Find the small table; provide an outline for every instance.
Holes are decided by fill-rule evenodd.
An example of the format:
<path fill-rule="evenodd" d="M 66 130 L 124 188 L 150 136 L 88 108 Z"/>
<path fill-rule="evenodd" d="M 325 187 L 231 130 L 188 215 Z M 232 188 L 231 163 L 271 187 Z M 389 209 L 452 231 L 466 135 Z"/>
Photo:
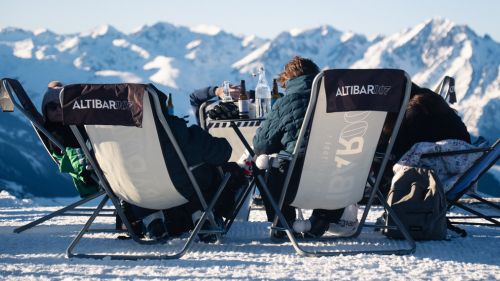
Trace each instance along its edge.
<path fill-rule="evenodd" d="M 239 125 L 243 125 L 244 123 L 248 123 L 261 124 L 259 123 L 265 119 L 263 118 L 252 118 L 248 119 L 236 119 L 214 120 L 207 120 L 209 124 L 214 124 L 215 127 L 217 125 L 215 124 L 220 124 L 229 123 L 230 126 L 234 131 L 244 146 L 252 157 L 256 154 L 254 152 L 253 150 L 246 139 L 241 132 L 240 128 L 239 130 Z"/>

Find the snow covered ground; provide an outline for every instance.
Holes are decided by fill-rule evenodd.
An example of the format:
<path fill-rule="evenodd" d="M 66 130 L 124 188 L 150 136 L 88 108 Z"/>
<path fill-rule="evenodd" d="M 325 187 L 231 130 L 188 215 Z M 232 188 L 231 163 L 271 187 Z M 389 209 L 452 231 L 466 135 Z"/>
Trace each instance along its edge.
<path fill-rule="evenodd" d="M 19 200 L 4 191 L 0 193 L 0 280 L 71 280 L 94 279 L 135 280 L 218 280 L 223 279 L 260 280 L 264 279 L 335 280 L 357 279 L 370 280 L 500 280 L 500 232 L 494 228 L 469 226 L 465 227 L 469 234 L 467 238 L 453 238 L 449 241 L 418 242 L 416 254 L 404 256 L 361 255 L 315 258 L 305 258 L 297 255 L 289 243 L 279 244 L 272 243 L 267 237 L 268 229 L 263 210 L 251 211 L 250 222 L 236 222 L 221 245 L 208 245 L 197 242 L 190 252 L 180 260 L 152 260 L 126 261 L 78 259 L 67 259 L 64 253 L 68 244 L 84 223 L 85 217 L 60 217 L 20 234 L 13 234 L 14 228 L 72 202 L 68 199 L 46 200 Z M 80 251 L 116 251 L 128 253 L 155 252 L 163 250 L 166 246 L 143 246 L 128 240 L 117 240 L 113 234 L 93 234 L 81 243 Z M 114 222 L 112 218 L 99 218 L 96 226 L 104 227 Z M 370 221 L 380 215 L 381 210 L 376 208 L 369 217 Z M 389 246 L 399 243 L 381 238 L 381 244 Z M 350 242 L 338 242 L 344 247 L 351 247 Z M 180 244 L 175 240 L 169 243 L 175 245 Z M 370 232 L 367 236 L 377 236 Z"/>

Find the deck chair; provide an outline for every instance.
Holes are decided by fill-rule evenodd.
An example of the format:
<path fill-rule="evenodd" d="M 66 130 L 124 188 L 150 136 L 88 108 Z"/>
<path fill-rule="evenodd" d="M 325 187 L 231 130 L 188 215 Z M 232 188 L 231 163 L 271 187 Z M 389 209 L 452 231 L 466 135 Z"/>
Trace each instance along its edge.
<path fill-rule="evenodd" d="M 26 92 L 18 81 L 14 79 L 5 78 L 1 80 L 0 97 L 0 106 L 4 112 L 12 112 L 15 108 L 20 112 L 29 120 L 37 135 L 41 141 L 47 152 L 57 165 L 57 160 L 53 158 L 48 148 L 50 141 L 62 151 L 64 151 L 64 147 L 44 126 L 43 118 L 31 101 Z M 100 191 L 75 202 L 67 206 L 24 225 L 14 229 L 14 233 L 20 233 L 55 217 L 60 216 L 90 216 L 94 210 L 93 208 L 79 207 L 86 203 L 104 194 L 104 189 Z M 113 210 L 105 209 L 101 216 L 112 216 Z"/>
<path fill-rule="evenodd" d="M 445 76 L 436 89 L 435 92 L 444 98 L 448 103 L 453 104 L 457 102 L 456 94 L 455 89 L 455 79 L 449 76 Z"/>
<path fill-rule="evenodd" d="M 384 197 L 378 188 L 388 162 L 389 156 L 409 99 L 411 84 L 409 76 L 402 70 L 381 69 L 377 70 L 356 70 L 339 69 L 335 70 L 324 70 L 317 75 L 313 83 L 311 97 L 285 180 L 282 194 L 277 208 L 273 206 L 277 216 L 271 229 L 285 231 L 297 253 L 308 256 L 327 256 L 366 253 L 391 254 L 409 254 L 415 251 L 415 243 L 392 209 L 388 206 Z M 371 172 L 372 165 L 377 147 L 383 147 L 383 157 L 380 168 L 374 175 L 375 181 L 356 233 L 348 238 L 354 239 L 358 237 L 362 230 L 375 197 L 376 196 L 396 223 L 396 228 L 402 232 L 405 239 L 396 245 L 397 249 L 364 249 L 358 250 L 340 249 L 320 243 L 314 246 L 326 246 L 328 250 L 308 250 L 299 244 L 299 240 L 292 235 L 292 231 L 280 211 L 284 200 L 297 159 L 303 155 L 304 161 L 297 193 L 291 205 L 301 209 L 325 209 L 332 210 L 344 208 L 361 200 Z M 381 138 L 381 132 L 389 115 L 396 121 L 386 127 L 390 132 L 390 138 Z M 283 227 L 276 227 L 278 220 Z M 260 185 L 266 185 L 260 177 Z M 328 236 L 318 240 L 329 240 Z M 267 187 L 262 190 L 267 193 Z M 363 243 L 357 245 L 363 248 Z"/>
<path fill-rule="evenodd" d="M 61 96 L 64 123 L 70 126 L 82 147 L 86 156 L 93 167 L 106 194 L 96 210 L 69 246 L 66 252 L 68 257 L 126 259 L 173 259 L 182 257 L 188 250 L 197 235 L 203 233 L 224 234 L 228 229 L 217 228 L 212 211 L 228 181 L 230 174 L 225 174 L 216 193 L 211 201 L 207 203 L 202 194 L 198 183 L 192 172 L 199 165 L 189 166 L 180 147 L 169 126 L 163 112 L 167 112 L 166 107 L 166 96 L 152 85 L 136 84 L 76 84 L 64 87 Z M 78 253 L 73 251 L 92 223 L 106 201 L 110 199 L 127 229 L 131 238 L 141 244 L 151 244 L 156 242 L 141 240 L 132 230 L 131 224 L 120 207 L 119 199 L 144 208 L 161 210 L 179 206 L 187 202 L 186 198 L 176 189 L 170 177 L 164 148 L 168 145 L 173 147 L 185 171 L 204 210 L 200 219 L 180 250 L 159 255 L 133 255 Z M 206 219 L 211 223 L 213 230 L 200 230 Z"/>
<path fill-rule="evenodd" d="M 500 205 L 496 203 L 487 200 L 475 192 L 469 192 L 471 189 L 479 180 L 500 158 L 500 138 L 492 145 L 487 147 L 465 150 L 460 150 L 423 154 L 421 158 L 439 157 L 450 156 L 467 153 L 483 153 L 469 169 L 468 168 L 446 193 L 446 197 L 448 204 L 448 210 L 455 206 L 471 214 L 472 215 L 448 216 L 449 222 L 453 225 L 458 224 L 481 225 L 493 226 L 498 227 L 500 224 L 498 212 L 500 211 Z M 464 204 L 460 200 L 466 193 L 469 197 L 473 198 L 491 208 L 498 215 L 487 215 L 478 210 Z M 477 219 L 484 220 L 478 222 Z M 466 232 L 462 232 L 464 236 Z"/>
<path fill-rule="evenodd" d="M 487 200 L 475 192 L 471 192 L 471 187 L 475 185 L 479 180 L 498 160 L 500 148 L 498 144 L 500 140 L 499 138 L 492 146 L 468 150 L 456 151 L 451 151 L 443 153 L 433 153 L 421 155 L 423 157 L 436 157 L 468 153 L 474 153 L 479 152 L 483 154 L 459 179 L 446 194 L 449 209 L 455 206 L 466 211 L 473 215 L 465 216 L 447 216 L 451 224 L 467 224 L 480 225 L 499 226 L 500 224 L 498 220 L 499 216 L 490 215 L 486 215 L 463 204 L 459 200 L 466 194 L 496 211 L 500 210 L 499 204 Z M 453 104 L 457 102 L 455 90 L 455 79 L 446 75 L 436 89 L 435 92 L 444 98 L 449 104 Z M 471 221 L 471 219 L 476 219 L 478 218 L 489 221 L 485 223 Z"/>

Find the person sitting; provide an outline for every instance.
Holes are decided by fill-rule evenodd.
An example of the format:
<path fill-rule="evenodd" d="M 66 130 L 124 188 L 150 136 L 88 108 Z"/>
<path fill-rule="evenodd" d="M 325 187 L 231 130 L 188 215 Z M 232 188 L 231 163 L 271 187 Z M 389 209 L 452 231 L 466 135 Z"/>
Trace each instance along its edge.
<path fill-rule="evenodd" d="M 284 151 L 290 155 L 293 153 L 300 131 L 309 102 L 313 79 L 319 72 L 319 68 L 312 60 L 295 56 L 284 66 L 284 70 L 279 76 L 279 81 L 285 90 L 285 96 L 277 100 L 257 131 L 253 139 L 253 144 L 256 155 L 272 154 Z M 309 219 L 311 223 L 311 229 L 303 234 L 308 237 L 321 237 L 329 227 L 329 223 L 338 223 L 345 209 L 333 210 L 327 210 L 315 209 Z M 282 211 L 288 223 L 292 225 L 296 218 L 295 208 L 290 205 L 297 191 L 300 175 L 304 161 L 304 157 L 299 157 L 288 188 Z M 288 161 L 282 161 L 279 168 L 270 168 L 267 183 L 274 200 L 278 203 L 288 168 Z M 263 199 L 268 221 L 274 221 L 275 213 L 267 197 L 263 195 Z M 277 237 L 284 236 L 284 232 L 276 232 Z"/>
<path fill-rule="evenodd" d="M 203 193 L 209 199 L 213 196 L 221 179 L 215 166 L 223 166 L 223 170 L 231 172 L 232 176 L 215 209 L 215 216 L 229 218 L 234 210 L 235 200 L 235 194 L 244 183 L 243 173 L 237 164 L 228 162 L 232 149 L 228 142 L 224 139 L 213 137 L 198 126 L 187 127 L 184 119 L 166 114 L 166 119 L 183 151 L 189 164 L 204 163 L 193 171 Z M 139 236 L 145 236 L 151 239 L 162 241 L 167 239 L 169 235 L 174 236 L 193 229 L 196 222 L 201 216 L 201 204 L 195 194 L 188 177 L 183 168 L 172 146 L 168 146 L 166 155 L 171 155 L 174 165 L 169 165 L 169 172 L 176 188 L 190 201 L 183 205 L 167 210 L 154 210 L 140 207 L 126 202 L 122 202 L 126 215 L 132 223 L 133 231 Z M 99 190 L 99 186 L 91 177 L 92 172 L 76 138 L 69 127 L 62 124 L 62 111 L 59 97 L 63 84 L 53 80 L 44 96 L 42 103 L 42 110 L 47 130 L 66 147 L 65 151 L 61 151 L 51 143 L 49 148 L 59 163 L 61 172 L 70 173 L 76 186 L 82 196 L 87 196 Z M 215 240 L 215 235 L 200 234 L 201 241 L 210 242 Z"/>
<path fill-rule="evenodd" d="M 421 142 L 435 142 L 448 139 L 456 139 L 471 143 L 471 139 L 466 127 L 457 113 L 441 96 L 429 89 L 420 87 L 412 82 L 412 86 L 409 103 L 405 111 L 405 115 L 397 136 L 392 152 L 397 160 L 416 143 Z"/>
<path fill-rule="evenodd" d="M 471 139 L 466 127 L 457 113 L 442 97 L 428 88 L 423 88 L 412 82 L 410 99 L 405 110 L 405 114 L 397 135 L 391 154 L 392 163 L 398 162 L 406 152 L 410 150 L 415 144 L 423 142 L 436 142 L 453 139 L 463 141 L 470 144 Z M 380 188 L 383 194 L 388 193 L 393 174 L 392 169 L 386 169 L 384 176 L 384 182 Z M 392 127 L 395 121 L 395 116 L 391 115 L 385 125 L 382 132 L 382 140 L 390 137 L 387 128 Z"/>
<path fill-rule="evenodd" d="M 166 114 L 165 117 L 168 124 L 185 156 L 188 166 L 192 166 L 199 163 L 203 163 L 193 170 L 193 174 L 197 181 L 205 198 L 209 201 L 216 191 L 221 179 L 219 171 L 217 167 L 221 167 L 224 172 L 229 172 L 231 177 L 218 202 L 215 207 L 215 215 L 219 217 L 230 218 L 233 214 L 236 204 L 235 200 L 242 187 L 248 184 L 241 168 L 235 162 L 228 162 L 232 152 L 232 148 L 227 140 L 223 138 L 214 137 L 197 125 L 187 126 L 184 119 L 171 115 Z M 172 145 L 165 148 L 165 155 L 170 155 L 171 159 L 167 159 L 167 163 L 173 163 L 168 168 L 170 176 L 176 188 L 189 202 L 184 205 L 193 215 L 193 222 L 196 222 L 201 214 L 201 205 L 194 191 L 194 189 Z"/>
<path fill-rule="evenodd" d="M 62 124 L 62 112 L 59 95 L 63 85 L 60 81 L 51 81 L 49 84 L 42 101 L 42 115 L 44 119 L 44 127 L 65 147 L 65 151 L 60 151 L 60 149 L 51 142 L 48 143 L 48 148 L 54 158 L 58 162 L 61 173 L 68 173 L 71 177 L 76 188 L 82 198 L 86 197 L 98 192 L 99 188 L 98 184 L 91 177 L 90 165 L 88 165 L 76 138 L 69 127 Z"/>

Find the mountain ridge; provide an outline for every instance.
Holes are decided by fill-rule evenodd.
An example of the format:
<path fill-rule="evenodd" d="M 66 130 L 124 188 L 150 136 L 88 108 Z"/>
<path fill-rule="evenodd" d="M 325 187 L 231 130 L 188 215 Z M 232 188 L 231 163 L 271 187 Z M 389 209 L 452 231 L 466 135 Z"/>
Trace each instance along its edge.
<path fill-rule="evenodd" d="M 10 77 L 20 80 L 35 104 L 39 105 L 48 81 L 59 80 L 65 83 L 117 83 L 122 82 L 153 83 L 165 92 L 173 92 L 177 115 L 184 115 L 190 111 L 187 95 L 196 88 L 219 84 L 225 79 L 237 84 L 241 78 L 247 80 L 247 87 L 252 88 L 256 82 L 253 75 L 257 68 L 264 64 L 269 81 L 281 71 L 284 64 L 295 54 L 313 59 L 322 68 L 400 68 L 406 70 L 417 84 L 434 89 L 445 75 L 455 77 L 458 103 L 454 106 L 462 116 L 472 135 L 482 135 L 493 141 L 500 133 L 500 44 L 487 35 L 479 36 L 468 25 L 458 25 L 444 18 L 434 18 L 385 37 L 381 35 L 369 38 L 364 35 L 342 31 L 328 25 L 319 25 L 312 28 L 283 31 L 274 38 L 266 39 L 251 35 L 236 35 L 212 26 L 204 26 L 192 28 L 163 22 L 143 26 L 129 33 L 125 33 L 106 23 L 91 30 L 69 34 L 58 34 L 45 28 L 33 31 L 12 27 L 0 28 L 0 77 Z M 0 132 L 32 129 L 13 121 L 20 119 L 18 114 L 14 119 L 0 117 Z M 42 154 L 41 146 L 35 141 L 18 145 L 12 137 L 8 139 L 11 150 L 34 149 Z M 40 174 L 26 166 L 27 156 L 17 153 L 18 165 L 27 173 Z M 0 179 L 13 182 L 20 179 L 0 171 Z M 0 165 L 6 167 L 12 164 L 0 153 Z M 51 185 L 50 180 L 42 179 L 43 185 Z"/>

